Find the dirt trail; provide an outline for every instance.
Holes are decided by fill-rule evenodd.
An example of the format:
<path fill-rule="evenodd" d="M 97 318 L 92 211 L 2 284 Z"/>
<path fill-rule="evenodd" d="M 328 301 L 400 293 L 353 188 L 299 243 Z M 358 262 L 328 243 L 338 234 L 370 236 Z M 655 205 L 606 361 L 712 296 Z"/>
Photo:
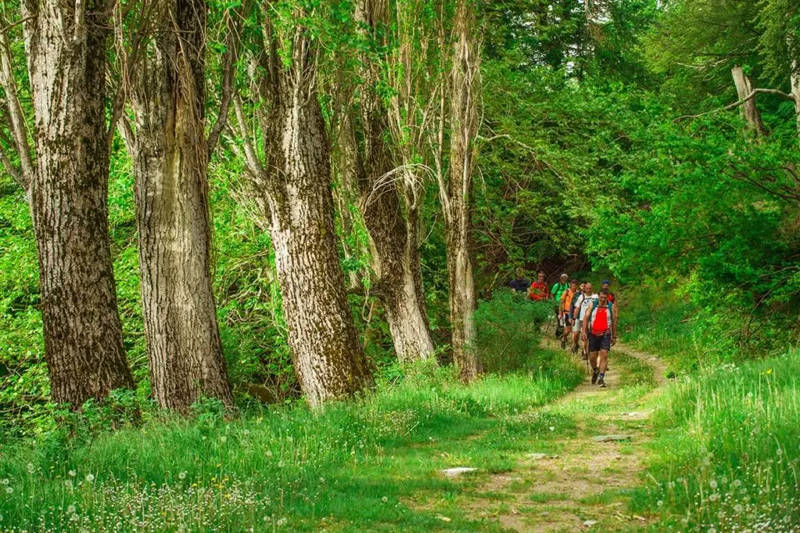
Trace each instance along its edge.
<path fill-rule="evenodd" d="M 592 385 L 588 376 L 582 384 L 558 401 L 543 408 L 543 412 L 566 416 L 575 422 L 575 430 L 564 437 L 539 445 L 547 449 L 532 449 L 520 458 L 512 471 L 489 476 L 482 485 L 464 495 L 463 508 L 469 517 L 499 524 L 506 530 L 521 531 L 631 530 L 648 524 L 648 517 L 632 515 L 627 510 L 630 489 L 641 484 L 647 451 L 646 443 L 652 438 L 651 416 L 654 404 L 665 380 L 665 365 L 657 357 L 623 346 L 616 346 L 612 351 L 605 389 Z M 627 438 L 619 441 L 597 442 L 597 436 L 614 436 Z M 554 348 L 556 343 L 547 341 L 547 348 Z M 638 380 L 649 384 L 630 385 Z"/>

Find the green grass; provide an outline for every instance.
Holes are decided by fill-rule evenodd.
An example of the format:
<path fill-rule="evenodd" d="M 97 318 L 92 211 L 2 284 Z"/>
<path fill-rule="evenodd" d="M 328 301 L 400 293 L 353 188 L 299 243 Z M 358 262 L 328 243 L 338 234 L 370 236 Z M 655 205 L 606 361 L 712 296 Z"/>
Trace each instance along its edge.
<path fill-rule="evenodd" d="M 313 412 L 301 405 L 246 411 L 233 421 L 209 406 L 191 419 L 153 417 L 140 426 L 102 433 L 86 441 L 54 431 L 37 442 L 22 441 L 0 447 L 0 481 L 2 489 L 0 530 L 75 531 L 79 530 L 136 531 L 219 530 L 225 531 L 266 530 L 283 526 L 291 530 L 317 530 L 323 526 L 349 531 L 388 530 L 472 529 L 476 526 L 453 514 L 449 523 L 413 503 L 421 495 L 434 494 L 438 500 L 456 496 L 471 479 L 447 480 L 436 471 L 453 466 L 477 466 L 482 473 L 506 471 L 513 465 L 513 454 L 521 451 L 532 436 L 551 434 L 551 426 L 566 431 L 571 421 L 535 409 L 568 391 L 582 379 L 579 369 L 561 352 L 531 351 L 525 367 L 505 376 L 488 375 L 470 387 L 459 383 L 449 368 L 415 367 L 392 372 L 393 380 L 384 380 L 375 391 L 356 401 L 335 403 Z"/>
<path fill-rule="evenodd" d="M 656 426 L 659 435 L 654 444 L 654 456 L 650 469 L 652 483 L 635 500 L 635 508 L 661 511 L 664 525 L 693 530 L 711 530 L 791 531 L 800 521 L 800 394 L 798 390 L 800 371 L 800 352 L 792 351 L 783 356 L 735 366 L 731 364 L 702 373 L 669 389 L 664 407 L 657 412 Z"/>

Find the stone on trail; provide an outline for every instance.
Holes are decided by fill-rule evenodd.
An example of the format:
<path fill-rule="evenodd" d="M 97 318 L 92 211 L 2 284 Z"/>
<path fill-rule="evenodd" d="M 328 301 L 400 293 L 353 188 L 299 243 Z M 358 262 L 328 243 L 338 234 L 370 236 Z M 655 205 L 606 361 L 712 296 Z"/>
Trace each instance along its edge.
<path fill-rule="evenodd" d="M 474 472 L 478 470 L 477 468 L 469 467 L 456 467 L 440 470 L 440 472 L 446 477 L 457 477 L 463 474 L 470 473 Z"/>
<path fill-rule="evenodd" d="M 526 455 L 530 459 L 535 460 L 550 459 L 554 459 L 558 458 L 558 455 L 554 455 L 543 453 L 531 453 Z"/>
<path fill-rule="evenodd" d="M 593 437 L 593 440 L 599 442 L 611 442 L 626 441 L 631 440 L 632 437 L 629 435 L 601 435 Z"/>

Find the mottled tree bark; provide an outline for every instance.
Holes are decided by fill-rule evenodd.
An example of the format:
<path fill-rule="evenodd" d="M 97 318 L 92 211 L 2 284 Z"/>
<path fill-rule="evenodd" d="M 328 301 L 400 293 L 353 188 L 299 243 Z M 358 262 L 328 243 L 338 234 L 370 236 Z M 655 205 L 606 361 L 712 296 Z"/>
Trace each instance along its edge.
<path fill-rule="evenodd" d="M 393 172 L 394 166 L 391 153 L 385 140 L 388 135 L 387 112 L 377 91 L 380 80 L 379 66 L 365 54 L 362 58 L 359 126 L 357 130 L 360 148 L 357 159 L 361 210 L 370 236 L 372 267 L 379 280 L 377 293 L 384 306 L 396 353 L 400 361 L 408 362 L 426 359 L 432 355 L 434 349 L 429 328 L 422 287 L 421 267 L 418 251 L 417 230 L 418 220 L 415 206 L 410 206 L 405 217 L 399 192 L 396 184 L 401 175 Z M 388 28 L 388 2 L 384 0 L 360 0 L 355 18 L 371 32 L 370 39 L 378 39 L 378 33 Z"/>
<path fill-rule="evenodd" d="M 756 136 L 763 136 L 767 133 L 757 106 L 755 94 L 749 99 L 746 98 L 753 93 L 753 88 L 751 80 L 744 72 L 740 66 L 734 66 L 731 71 L 737 92 L 739 100 L 747 99 L 742 105 L 740 109 L 743 118 Z"/>
<path fill-rule="evenodd" d="M 445 195 L 440 194 L 445 214 L 448 271 L 450 292 L 449 297 L 452 337 L 453 358 L 463 380 L 470 381 L 477 377 L 480 369 L 475 346 L 475 330 L 473 315 L 476 303 L 471 255 L 472 251 L 472 174 L 474 167 L 475 144 L 478 128 L 478 103 L 480 56 L 479 46 L 473 34 L 475 19 L 467 0 L 458 0 L 454 22 L 454 43 L 451 75 L 450 114 L 451 126 L 450 173 Z"/>
<path fill-rule="evenodd" d="M 123 349 L 108 235 L 107 197 L 109 158 L 106 142 L 105 99 L 106 46 L 110 32 L 108 17 L 109 5 L 101 0 L 82 2 L 61 2 L 54 0 L 26 0 L 23 4 L 26 44 L 35 118 L 35 144 L 37 167 L 30 182 L 31 208 L 38 250 L 45 346 L 53 400 L 79 406 L 90 398 L 101 398 L 117 387 L 132 387 L 133 383 Z"/>
<path fill-rule="evenodd" d="M 227 405 L 233 404 L 221 345 L 211 281 L 209 205 L 207 195 L 208 148 L 205 137 L 204 63 L 207 8 L 204 0 L 164 0 L 152 48 L 135 68 L 136 78 L 131 98 L 136 118 L 136 130 L 132 148 L 136 181 L 136 202 L 144 325 L 150 368 L 152 395 L 161 407 L 184 410 L 203 395 L 219 398 Z"/>
<path fill-rule="evenodd" d="M 794 99 L 798 137 L 800 138 L 800 62 L 797 60 L 793 60 L 792 65 L 792 69 L 790 78 L 791 80 L 791 93 Z"/>
<path fill-rule="evenodd" d="M 279 55 L 272 29 L 268 26 L 266 79 L 261 87 L 271 110 L 264 123 L 267 127 L 265 151 L 268 167 L 257 162 L 252 146 L 244 146 L 249 169 L 260 197 L 257 201 L 269 226 L 275 252 L 275 261 L 296 374 L 308 401 L 313 407 L 326 400 L 353 394 L 372 384 L 372 379 L 363 350 L 359 342 L 346 297 L 343 272 L 338 258 L 333 218 L 334 212 L 330 178 L 330 151 L 316 85 L 316 44 L 306 28 L 298 27 L 290 31 L 291 60 L 288 65 Z M 237 100 L 235 109 L 240 126 L 246 123 L 241 106 Z"/>

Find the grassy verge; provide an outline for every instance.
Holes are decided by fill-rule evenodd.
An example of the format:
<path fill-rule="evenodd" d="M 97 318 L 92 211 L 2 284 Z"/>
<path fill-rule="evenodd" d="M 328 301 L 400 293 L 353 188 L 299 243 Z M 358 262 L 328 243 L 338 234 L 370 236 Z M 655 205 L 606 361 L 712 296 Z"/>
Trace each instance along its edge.
<path fill-rule="evenodd" d="M 635 346 L 664 356 L 680 380 L 667 388 L 656 412 L 655 427 L 657 434 L 649 467 L 649 484 L 634 498 L 634 510 L 658 512 L 662 520 L 657 528 L 728 531 L 739 530 L 764 531 L 789 531 L 800 522 L 800 386 L 800 353 L 794 351 L 778 357 L 741 361 L 758 353 L 734 343 L 735 331 L 726 333 L 722 320 L 697 320 L 699 309 L 671 294 L 641 287 L 634 291 L 626 291 L 621 319 L 625 340 Z"/>
<path fill-rule="evenodd" d="M 660 435 L 654 443 L 654 457 L 650 470 L 654 484 L 640 494 L 636 502 L 636 507 L 656 509 L 663 513 L 663 523 L 681 528 L 724 531 L 793 531 L 800 521 L 800 394 L 798 390 L 800 370 L 800 352 L 794 351 L 780 357 L 739 365 L 727 365 L 699 375 L 668 389 L 666 406 L 657 412 L 656 426 Z"/>
<path fill-rule="evenodd" d="M 37 442 L 26 441 L 0 446 L 0 531 L 68 531 L 89 530 L 118 531 L 238 531 L 279 529 L 318 530 L 322 527 L 353 531 L 398 529 L 426 531 L 432 528 L 475 529 L 466 518 L 454 517 L 445 521 L 434 513 L 409 506 L 415 494 L 429 489 L 446 497 L 465 487 L 439 475 L 438 469 L 471 465 L 488 472 L 503 471 L 532 435 L 550 433 L 570 421 L 537 412 L 535 408 L 555 399 L 582 381 L 580 369 L 563 353 L 532 348 L 534 336 L 528 338 L 526 359 L 516 355 L 517 367 L 513 372 L 489 374 L 469 387 L 459 383 L 451 369 L 424 365 L 388 370 L 375 391 L 358 400 L 332 404 L 313 412 L 301 404 L 248 410 L 234 420 L 226 419 L 214 403 L 205 404 L 191 420 L 156 416 L 140 424 L 82 439 L 64 429 L 46 434 Z"/>

